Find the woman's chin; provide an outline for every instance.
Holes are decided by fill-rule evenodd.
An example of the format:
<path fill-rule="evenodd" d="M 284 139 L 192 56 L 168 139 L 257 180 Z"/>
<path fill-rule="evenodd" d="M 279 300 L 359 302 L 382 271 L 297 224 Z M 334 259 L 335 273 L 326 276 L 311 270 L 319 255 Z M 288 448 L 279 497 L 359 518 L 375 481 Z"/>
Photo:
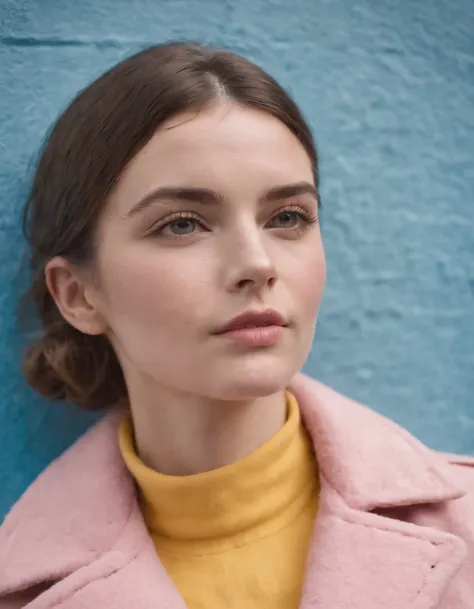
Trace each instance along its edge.
<path fill-rule="evenodd" d="M 233 401 L 264 398 L 284 390 L 288 386 L 296 371 L 291 370 L 284 373 L 280 371 L 269 371 L 259 374 L 249 374 L 238 378 L 234 375 L 230 378 L 220 379 L 219 386 L 215 388 L 214 393 L 220 395 L 222 399 Z"/>
<path fill-rule="evenodd" d="M 266 397 L 279 392 L 288 387 L 294 377 L 301 369 L 307 356 L 305 349 L 295 349 L 291 352 L 272 352 L 257 354 L 252 357 L 237 359 L 231 362 L 221 360 L 214 369 L 211 382 L 215 391 L 211 392 L 216 396 L 220 395 L 221 399 L 238 400 Z"/>

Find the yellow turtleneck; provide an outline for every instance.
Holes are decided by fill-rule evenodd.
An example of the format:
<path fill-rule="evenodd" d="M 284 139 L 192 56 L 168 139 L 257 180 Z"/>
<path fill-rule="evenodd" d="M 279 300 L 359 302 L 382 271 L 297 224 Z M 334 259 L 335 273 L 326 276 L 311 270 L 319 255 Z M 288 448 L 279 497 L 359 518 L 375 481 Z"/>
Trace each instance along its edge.
<path fill-rule="evenodd" d="M 120 447 L 125 463 L 139 486 L 143 515 L 163 565 L 190 609 L 208 609 L 212 607 L 223 609 L 296 609 L 299 605 L 307 552 L 316 514 L 319 493 L 317 468 L 310 441 L 301 422 L 298 404 L 291 394 L 287 393 L 288 416 L 286 422 L 276 435 L 248 456 L 233 464 L 209 472 L 183 477 L 163 475 L 145 466 L 135 452 L 131 418 L 123 419 L 119 434 Z"/>

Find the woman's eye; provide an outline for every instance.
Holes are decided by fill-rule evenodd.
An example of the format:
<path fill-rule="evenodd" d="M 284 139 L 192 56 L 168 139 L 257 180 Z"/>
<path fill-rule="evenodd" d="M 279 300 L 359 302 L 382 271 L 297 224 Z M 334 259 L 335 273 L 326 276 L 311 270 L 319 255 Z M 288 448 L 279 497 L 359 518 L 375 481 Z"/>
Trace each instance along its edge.
<path fill-rule="evenodd" d="M 300 220 L 302 215 L 295 212 L 284 212 L 280 214 L 278 218 L 281 224 L 285 227 L 291 227 L 295 226 L 298 222 L 299 218 Z"/>
<path fill-rule="evenodd" d="M 171 221 L 163 227 L 162 232 L 166 232 L 176 236 L 182 236 L 192 234 L 196 228 L 197 224 L 196 220 L 192 218 L 182 218 Z"/>
<path fill-rule="evenodd" d="M 169 228 L 176 234 L 188 234 L 193 231 L 196 227 L 196 221 L 193 219 L 179 219 L 181 220 L 176 220 L 170 223 Z"/>
<path fill-rule="evenodd" d="M 271 222 L 277 228 L 293 228 L 297 226 L 298 222 L 301 218 L 301 214 L 297 212 L 290 211 L 286 211 L 278 214 Z"/>

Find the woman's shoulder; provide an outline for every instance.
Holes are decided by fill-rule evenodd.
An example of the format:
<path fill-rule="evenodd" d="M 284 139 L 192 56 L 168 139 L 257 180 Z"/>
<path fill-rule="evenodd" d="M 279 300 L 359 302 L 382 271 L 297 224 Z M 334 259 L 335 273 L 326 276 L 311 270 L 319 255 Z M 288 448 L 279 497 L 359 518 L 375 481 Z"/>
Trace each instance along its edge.
<path fill-rule="evenodd" d="M 295 377 L 290 389 L 298 400 L 304 421 L 313 441 L 321 469 L 336 486 L 345 490 L 350 489 L 361 498 L 365 489 L 386 489 L 388 494 L 393 493 L 395 488 L 410 490 L 413 501 L 422 502 L 424 490 L 427 498 L 445 495 L 454 497 L 462 494 L 461 488 L 466 488 L 474 503 L 474 457 L 440 452 L 426 445 L 400 424 L 372 409 L 305 375 L 300 374 Z"/>
<path fill-rule="evenodd" d="M 122 466 L 117 440 L 118 429 L 123 416 L 123 410 L 118 408 L 107 411 L 103 418 L 83 434 L 67 449 L 44 469 L 30 485 L 8 513 L 0 529 L 2 533 L 8 532 L 17 519 L 29 520 L 42 511 L 46 506 L 49 512 L 56 504 L 57 513 L 64 513 L 65 504 L 70 492 L 74 491 L 74 499 L 86 486 L 100 495 L 100 489 L 109 478 L 121 472 Z"/>
<path fill-rule="evenodd" d="M 135 491 L 121 458 L 117 440 L 118 428 L 124 412 L 120 409 L 113 409 L 48 466 L 27 489 L 7 515 L 0 529 L 0 597 L 9 591 L 4 586 L 14 589 L 26 588 L 39 581 L 55 570 L 55 561 L 63 569 L 69 564 L 79 564 L 85 556 L 91 556 L 102 548 L 110 546 L 123 528 L 131 512 L 131 506 L 135 501 Z"/>

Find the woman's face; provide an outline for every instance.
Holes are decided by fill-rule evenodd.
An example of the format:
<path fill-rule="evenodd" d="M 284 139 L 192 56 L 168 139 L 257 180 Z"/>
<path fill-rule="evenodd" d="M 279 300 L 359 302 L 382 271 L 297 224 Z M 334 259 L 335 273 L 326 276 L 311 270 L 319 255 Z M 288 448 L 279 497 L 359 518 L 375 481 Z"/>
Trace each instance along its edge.
<path fill-rule="evenodd" d="M 100 223 L 98 265 L 100 279 L 95 300 L 122 365 L 129 387 L 145 382 L 216 399 L 242 399 L 268 395 L 286 386 L 308 357 L 325 280 L 325 259 L 317 216 L 318 210 L 310 159 L 301 144 L 280 121 L 262 112 L 224 103 L 194 115 L 180 116 L 165 124 L 131 162 L 114 190 Z M 247 310 L 277 310 L 287 322 L 266 345 L 238 341 L 215 333 L 233 318 Z"/>

